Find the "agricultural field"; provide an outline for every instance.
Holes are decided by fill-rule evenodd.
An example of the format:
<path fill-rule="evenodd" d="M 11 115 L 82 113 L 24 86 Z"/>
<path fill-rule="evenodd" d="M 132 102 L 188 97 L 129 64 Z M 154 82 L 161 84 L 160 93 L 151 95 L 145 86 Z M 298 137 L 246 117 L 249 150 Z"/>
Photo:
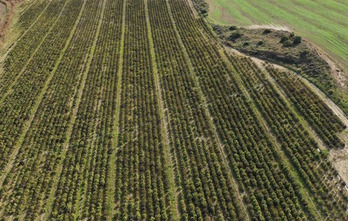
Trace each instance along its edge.
<path fill-rule="evenodd" d="M 299 49 L 291 46 L 289 51 L 279 57 L 292 57 L 295 53 L 300 52 L 306 53 L 309 51 L 324 60 L 323 62 L 315 62 L 304 69 L 310 69 L 309 73 L 301 68 L 297 71 L 313 83 L 342 108 L 346 115 L 348 115 L 348 31 L 348 19 L 347 17 L 348 5 L 346 1 L 336 0 L 290 0 L 286 1 L 266 0 L 194 0 L 194 4 L 204 8 L 203 10 L 208 16 L 208 20 L 215 24 L 242 27 L 251 30 L 270 29 L 274 29 L 280 31 L 293 32 L 306 40 L 305 44 L 308 49 Z M 265 47 L 263 51 L 274 50 L 272 48 L 279 46 L 279 39 L 270 47 Z M 277 59 L 271 62 L 280 62 Z M 258 36 L 262 41 L 263 36 Z M 280 50 L 275 50 L 276 55 Z M 328 70 L 320 70 L 323 67 Z M 314 71 L 320 73 L 310 73 Z"/>
<path fill-rule="evenodd" d="M 258 62 L 248 57 L 234 53 L 222 45 L 205 19 L 199 16 L 188 0 L 33 0 L 20 3 L 1 50 L 0 89 L 0 220 L 263 220 L 348 220 L 348 195 L 346 165 L 348 161 L 348 120 L 345 114 L 317 88 L 293 72 L 268 63 Z"/>
<path fill-rule="evenodd" d="M 287 28 L 312 41 L 340 63 L 347 69 L 348 51 L 348 29 L 347 31 L 348 21 L 347 16 L 348 6 L 347 2 L 340 0 L 295 0 L 285 1 L 265 0 L 261 1 L 253 0 L 236 0 L 232 1 L 228 0 L 208 0 L 209 8 L 209 16 L 215 23 L 243 26 L 269 25 L 281 28 Z"/>

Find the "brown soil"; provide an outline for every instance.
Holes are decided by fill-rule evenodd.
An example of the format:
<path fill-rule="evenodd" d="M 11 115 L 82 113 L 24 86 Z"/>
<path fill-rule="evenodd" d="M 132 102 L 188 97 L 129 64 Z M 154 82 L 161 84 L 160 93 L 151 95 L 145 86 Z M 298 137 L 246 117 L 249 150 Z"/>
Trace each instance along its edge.
<path fill-rule="evenodd" d="M 9 28 L 10 24 L 11 21 L 14 14 L 14 10 L 16 5 L 19 1 L 20 0 L 1 0 L 1 3 L 5 5 L 6 7 L 6 13 L 4 17 L 2 19 L 1 17 L 0 26 L 0 46 Z"/>
<path fill-rule="evenodd" d="M 273 24 L 270 24 L 266 25 L 257 25 L 245 26 L 246 29 L 271 29 L 279 31 L 284 31 L 291 32 L 291 29 L 286 26 L 275 25 Z"/>
<path fill-rule="evenodd" d="M 308 48 L 309 46 L 312 50 L 316 51 L 321 58 L 326 61 L 327 64 L 329 65 L 331 74 L 335 80 L 336 85 L 348 93 L 348 73 L 345 73 L 343 69 L 335 62 L 324 52 L 319 48 L 314 45 L 310 44 L 308 44 Z"/>

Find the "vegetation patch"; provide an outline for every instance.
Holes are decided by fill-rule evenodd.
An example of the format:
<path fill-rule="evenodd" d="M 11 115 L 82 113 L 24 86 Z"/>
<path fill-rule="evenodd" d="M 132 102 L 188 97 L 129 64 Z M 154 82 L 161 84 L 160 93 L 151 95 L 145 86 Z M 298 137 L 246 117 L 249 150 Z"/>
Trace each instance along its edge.
<path fill-rule="evenodd" d="M 318 52 L 315 47 L 301 37 L 292 32 L 267 28 L 254 29 L 238 28 L 234 25 L 230 26 L 212 25 L 214 30 L 225 45 L 232 47 L 248 55 L 257 57 L 264 60 L 280 64 L 298 72 L 316 85 L 326 93 L 332 99 L 339 104 L 346 114 L 348 114 L 348 104 L 347 106 L 348 96 L 344 94 L 348 92 L 346 87 L 339 87 L 338 84 L 332 74 L 332 69 L 329 64 Z"/>

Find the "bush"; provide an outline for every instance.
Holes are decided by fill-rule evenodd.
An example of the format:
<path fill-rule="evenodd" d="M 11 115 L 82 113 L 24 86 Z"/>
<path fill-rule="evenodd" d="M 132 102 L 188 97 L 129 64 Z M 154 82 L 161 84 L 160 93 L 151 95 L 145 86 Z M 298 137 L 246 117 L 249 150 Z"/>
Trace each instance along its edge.
<path fill-rule="evenodd" d="M 264 34 L 268 34 L 272 32 L 271 29 L 265 29 L 263 33 Z"/>
<path fill-rule="evenodd" d="M 263 45 L 265 43 L 262 41 L 260 41 L 256 44 L 259 46 Z"/>
<path fill-rule="evenodd" d="M 234 25 L 232 26 L 231 27 L 230 25 L 229 30 L 238 30 L 238 27 Z"/>
<path fill-rule="evenodd" d="M 239 31 L 235 31 L 237 32 L 233 32 L 228 38 L 230 40 L 234 41 L 240 37 L 241 37 L 241 35 Z"/>
<path fill-rule="evenodd" d="M 281 38 L 280 43 L 284 43 L 285 41 L 289 40 L 289 38 L 285 36 Z"/>
<path fill-rule="evenodd" d="M 283 42 L 283 46 L 286 47 L 290 47 L 292 44 L 293 43 L 289 40 L 287 40 Z"/>
<path fill-rule="evenodd" d="M 302 42 L 302 38 L 299 36 L 295 36 L 293 42 L 293 44 L 300 44 Z"/>

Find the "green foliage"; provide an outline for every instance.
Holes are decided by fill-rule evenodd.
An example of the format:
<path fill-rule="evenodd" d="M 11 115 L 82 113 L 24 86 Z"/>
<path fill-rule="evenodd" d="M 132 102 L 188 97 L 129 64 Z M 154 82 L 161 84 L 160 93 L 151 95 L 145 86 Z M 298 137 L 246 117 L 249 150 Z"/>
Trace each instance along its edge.
<path fill-rule="evenodd" d="M 283 36 L 280 41 L 280 43 L 284 43 L 284 42 L 289 40 L 289 38 L 285 36 Z"/>
<path fill-rule="evenodd" d="M 283 42 L 283 46 L 285 47 L 289 47 L 292 46 L 292 42 L 289 40 L 287 40 Z"/>
<path fill-rule="evenodd" d="M 228 38 L 228 40 L 234 41 L 241 37 L 242 35 L 239 31 L 236 31 L 232 32 L 232 33 Z"/>
<path fill-rule="evenodd" d="M 293 44 L 300 44 L 302 42 L 302 38 L 299 36 L 295 36 L 293 40 Z"/>
<path fill-rule="evenodd" d="M 265 43 L 263 41 L 259 41 L 257 44 L 257 46 L 261 46 Z"/>

